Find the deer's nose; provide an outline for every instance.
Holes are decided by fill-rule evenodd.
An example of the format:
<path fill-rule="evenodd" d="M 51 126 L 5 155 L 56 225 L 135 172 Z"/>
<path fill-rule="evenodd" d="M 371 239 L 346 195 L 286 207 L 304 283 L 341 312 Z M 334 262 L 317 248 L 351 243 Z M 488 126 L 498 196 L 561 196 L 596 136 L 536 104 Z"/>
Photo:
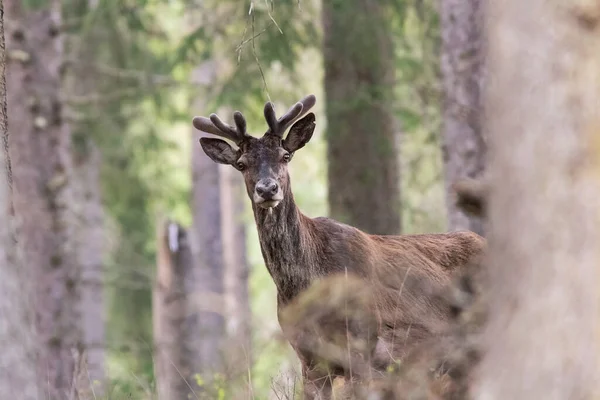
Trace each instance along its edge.
<path fill-rule="evenodd" d="M 257 193 L 261 197 L 266 200 L 270 200 L 270 199 L 277 194 L 279 188 L 276 181 L 268 178 L 269 179 L 263 179 L 257 182 L 255 189 Z"/>

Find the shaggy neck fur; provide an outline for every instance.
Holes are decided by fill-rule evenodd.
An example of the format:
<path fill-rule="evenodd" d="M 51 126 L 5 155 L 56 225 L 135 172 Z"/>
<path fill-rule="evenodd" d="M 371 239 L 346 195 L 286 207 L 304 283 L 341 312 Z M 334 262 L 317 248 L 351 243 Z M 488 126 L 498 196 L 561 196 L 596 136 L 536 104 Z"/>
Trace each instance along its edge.
<path fill-rule="evenodd" d="M 278 298 L 280 302 L 286 303 L 309 286 L 313 278 L 314 250 L 310 240 L 312 236 L 310 219 L 302 214 L 295 204 L 289 184 L 284 191 L 284 199 L 275 207 L 271 209 L 264 209 L 253 204 L 253 211 L 258 231 L 262 254 L 268 270 L 272 277 L 278 290 Z"/>

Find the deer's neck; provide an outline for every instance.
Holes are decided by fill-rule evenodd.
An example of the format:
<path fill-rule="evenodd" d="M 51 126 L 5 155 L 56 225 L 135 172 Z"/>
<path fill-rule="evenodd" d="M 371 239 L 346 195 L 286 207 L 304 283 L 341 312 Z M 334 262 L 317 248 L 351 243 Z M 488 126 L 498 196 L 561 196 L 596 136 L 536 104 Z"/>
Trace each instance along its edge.
<path fill-rule="evenodd" d="M 312 237 L 311 226 L 309 218 L 303 215 L 295 204 L 291 190 L 287 190 L 283 200 L 276 208 L 266 209 L 253 205 L 253 209 L 258 231 L 261 249 L 265 263 L 277 287 L 279 301 L 285 303 L 293 298 L 301 291 L 307 288 L 314 278 L 314 267 L 315 261 Z"/>

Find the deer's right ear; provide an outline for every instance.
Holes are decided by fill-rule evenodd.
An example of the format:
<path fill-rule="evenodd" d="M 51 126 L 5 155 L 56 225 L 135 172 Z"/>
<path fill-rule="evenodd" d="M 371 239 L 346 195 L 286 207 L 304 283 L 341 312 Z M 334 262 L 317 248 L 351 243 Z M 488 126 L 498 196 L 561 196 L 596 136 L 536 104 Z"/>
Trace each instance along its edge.
<path fill-rule="evenodd" d="M 233 165 L 236 161 L 238 157 L 237 153 L 228 143 L 220 139 L 201 137 L 200 142 L 202 148 L 208 157 L 212 159 L 216 163 Z"/>

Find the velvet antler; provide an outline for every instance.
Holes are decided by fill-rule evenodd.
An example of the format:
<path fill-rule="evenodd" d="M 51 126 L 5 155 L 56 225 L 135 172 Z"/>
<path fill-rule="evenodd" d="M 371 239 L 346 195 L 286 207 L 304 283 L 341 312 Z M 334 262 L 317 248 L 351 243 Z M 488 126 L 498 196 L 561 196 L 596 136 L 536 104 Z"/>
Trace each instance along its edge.
<path fill-rule="evenodd" d="M 269 128 L 266 134 L 271 134 L 282 137 L 287 129 L 292 123 L 305 114 L 316 104 L 316 97 L 312 94 L 305 97 L 294 105 L 281 117 L 277 120 L 273 104 L 270 102 L 266 102 L 264 109 L 264 115 Z"/>
<path fill-rule="evenodd" d="M 236 127 L 235 128 L 225 123 L 214 113 L 209 116 L 209 118 L 196 116 L 193 120 L 193 124 L 196 129 L 222 137 L 233 141 L 238 146 L 248 138 L 250 137 L 246 131 L 246 121 L 241 112 L 237 111 L 233 115 L 233 116 Z"/>

